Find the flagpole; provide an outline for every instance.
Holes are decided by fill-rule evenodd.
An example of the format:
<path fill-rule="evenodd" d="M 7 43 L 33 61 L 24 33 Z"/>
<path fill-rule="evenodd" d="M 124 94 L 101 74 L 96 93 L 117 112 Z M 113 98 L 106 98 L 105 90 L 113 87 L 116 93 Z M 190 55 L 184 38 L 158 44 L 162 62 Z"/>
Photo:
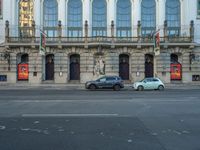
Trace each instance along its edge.
<path fill-rule="evenodd" d="M 153 40 L 154 44 L 153 48 L 154 54 L 154 60 L 153 58 L 154 62 L 153 61 L 154 65 L 154 77 L 155 77 L 159 76 L 157 74 L 157 56 L 159 55 L 157 51 L 156 53 L 156 49 L 159 47 L 157 47 L 157 43 L 156 34 L 159 34 L 160 29 L 158 29 L 153 35 Z M 159 42 L 159 44 L 160 44 L 160 43 Z"/>

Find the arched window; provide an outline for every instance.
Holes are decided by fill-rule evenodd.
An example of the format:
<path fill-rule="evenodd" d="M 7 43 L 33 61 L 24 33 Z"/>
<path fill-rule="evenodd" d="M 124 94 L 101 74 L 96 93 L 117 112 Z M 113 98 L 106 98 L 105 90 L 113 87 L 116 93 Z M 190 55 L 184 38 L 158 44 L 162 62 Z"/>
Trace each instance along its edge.
<path fill-rule="evenodd" d="M 24 37 L 31 36 L 32 34 L 32 32 L 29 27 L 31 27 L 32 26 L 34 13 L 33 9 L 34 3 L 33 5 L 33 0 L 28 0 L 30 1 L 24 0 L 20 0 L 19 3 L 19 28 L 20 26 L 19 31 L 19 36 L 22 37 L 22 36 Z"/>
<path fill-rule="evenodd" d="M 155 0 L 142 0 L 141 9 L 141 19 L 142 31 L 142 35 L 145 36 L 152 36 L 152 34 L 156 29 L 156 5 Z"/>
<path fill-rule="evenodd" d="M 166 18 L 168 26 L 168 35 L 176 36 L 180 35 L 180 1 L 178 0 L 167 0 L 166 3 Z"/>
<path fill-rule="evenodd" d="M 69 0 L 68 3 L 68 15 L 67 20 L 68 32 L 68 36 L 71 37 L 81 37 L 82 35 L 82 4 L 81 0 Z"/>
<path fill-rule="evenodd" d="M 116 16 L 117 20 L 116 24 L 117 30 L 117 36 L 120 37 L 131 37 L 131 4 L 130 0 L 118 0 L 117 3 L 117 18 Z"/>
<path fill-rule="evenodd" d="M 55 27 L 59 26 L 58 25 L 58 7 L 57 0 L 44 0 L 44 10 L 43 14 L 44 12 L 43 19 L 43 24 L 45 32 L 49 37 L 55 37 L 57 32 L 56 31 Z"/>
<path fill-rule="evenodd" d="M 107 5 L 106 0 L 93 0 L 92 7 L 92 36 L 106 36 L 107 34 L 107 20 L 106 22 L 107 18 Z"/>

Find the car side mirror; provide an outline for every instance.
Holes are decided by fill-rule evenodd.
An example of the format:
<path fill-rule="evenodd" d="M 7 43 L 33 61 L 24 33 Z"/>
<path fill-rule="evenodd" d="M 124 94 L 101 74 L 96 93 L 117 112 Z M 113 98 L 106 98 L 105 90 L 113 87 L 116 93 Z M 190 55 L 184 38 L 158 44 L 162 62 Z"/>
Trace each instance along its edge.
<path fill-rule="evenodd" d="M 145 83 L 146 83 L 146 81 L 142 81 Z"/>

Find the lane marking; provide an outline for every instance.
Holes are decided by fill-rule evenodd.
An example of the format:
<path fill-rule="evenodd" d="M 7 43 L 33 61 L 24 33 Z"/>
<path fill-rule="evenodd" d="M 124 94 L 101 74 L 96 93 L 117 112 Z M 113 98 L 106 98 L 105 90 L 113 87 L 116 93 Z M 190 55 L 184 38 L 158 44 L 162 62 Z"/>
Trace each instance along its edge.
<path fill-rule="evenodd" d="M 116 117 L 120 115 L 117 114 L 22 114 L 22 117 Z"/>
<path fill-rule="evenodd" d="M 8 100 L 10 101 L 6 100 L 1 100 L 0 102 L 7 102 L 24 103 L 62 103 L 75 102 L 73 103 L 78 102 L 125 102 L 123 101 L 130 102 L 192 102 L 190 101 L 196 102 L 200 102 L 199 99 L 199 97 L 189 97 L 185 100 L 178 99 L 180 100 L 178 100 L 174 98 L 174 100 L 164 99 L 163 98 L 161 99 L 155 100 L 157 99 L 146 99 L 140 98 L 132 99 L 134 98 L 130 99 L 101 99 L 82 100 L 78 99 L 80 100 L 73 99 L 75 100 L 70 99 L 72 100 Z"/>

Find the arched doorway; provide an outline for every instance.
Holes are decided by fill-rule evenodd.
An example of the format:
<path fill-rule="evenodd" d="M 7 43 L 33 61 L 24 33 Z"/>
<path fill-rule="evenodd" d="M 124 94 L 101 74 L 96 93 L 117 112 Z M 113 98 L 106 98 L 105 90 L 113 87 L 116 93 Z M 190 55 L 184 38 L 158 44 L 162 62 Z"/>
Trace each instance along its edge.
<path fill-rule="evenodd" d="M 29 66 L 28 61 L 29 63 L 29 58 L 28 54 L 18 54 L 17 57 L 17 79 L 18 81 L 23 80 L 28 80 L 29 78 Z"/>
<path fill-rule="evenodd" d="M 74 54 L 70 56 L 70 80 L 80 80 L 80 55 L 76 54 Z"/>
<path fill-rule="evenodd" d="M 171 54 L 170 58 L 171 62 L 170 67 L 170 76 L 171 80 L 182 80 L 182 66 L 180 62 L 179 61 L 179 56 L 176 54 Z"/>
<path fill-rule="evenodd" d="M 48 54 L 47 56 L 46 54 L 45 65 L 45 80 L 54 80 L 54 55 L 52 54 Z"/>
<path fill-rule="evenodd" d="M 129 56 L 125 54 L 121 54 L 120 56 L 119 54 L 119 76 L 124 80 L 129 80 Z"/>
<path fill-rule="evenodd" d="M 145 57 L 145 77 L 153 77 L 154 75 L 154 64 L 153 63 L 154 59 L 153 55 L 150 54 L 146 54 Z"/>

